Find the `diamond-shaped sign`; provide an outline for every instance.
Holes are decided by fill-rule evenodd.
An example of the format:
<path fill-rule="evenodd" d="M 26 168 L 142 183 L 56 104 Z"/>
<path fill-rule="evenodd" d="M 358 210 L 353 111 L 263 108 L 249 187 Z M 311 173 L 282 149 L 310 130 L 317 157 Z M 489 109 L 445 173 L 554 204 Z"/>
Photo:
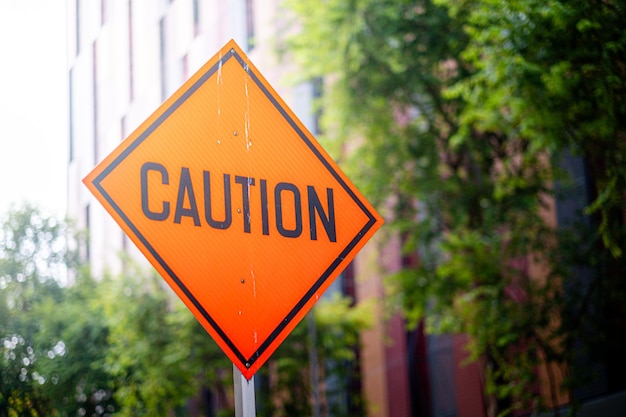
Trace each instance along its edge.
<path fill-rule="evenodd" d="M 251 378 L 383 222 L 379 216 L 282 100 L 234 42 L 230 42 L 208 62 L 93 170 L 83 181 L 100 202 L 178 295 L 247 379 Z"/>

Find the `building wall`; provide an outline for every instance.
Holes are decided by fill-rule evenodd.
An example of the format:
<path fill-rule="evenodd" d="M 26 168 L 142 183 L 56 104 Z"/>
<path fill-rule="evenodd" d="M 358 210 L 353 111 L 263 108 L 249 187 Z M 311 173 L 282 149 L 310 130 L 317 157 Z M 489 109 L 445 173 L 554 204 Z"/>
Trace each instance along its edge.
<path fill-rule="evenodd" d="M 384 244 L 375 236 L 373 244 L 366 247 L 356 261 L 357 299 L 361 302 L 370 303 L 374 311 L 372 327 L 361 335 L 362 385 L 367 401 L 367 417 L 411 417 L 411 396 L 409 380 L 409 359 L 406 324 L 402 318 L 397 314 L 390 317 L 386 311 L 385 294 L 383 283 L 383 276 L 401 270 L 402 262 L 399 238 L 394 237 Z"/>
<path fill-rule="evenodd" d="M 140 263 L 148 264 L 121 230 L 81 183 L 82 178 L 155 110 L 170 95 L 230 39 L 234 39 L 248 54 L 250 58 L 306 126 L 313 130 L 314 119 L 310 104 L 313 91 L 309 84 L 290 85 L 286 79 L 292 68 L 279 62 L 274 40 L 280 26 L 281 16 L 277 0 L 112 0 L 67 0 L 68 26 L 68 73 L 70 88 L 70 154 L 68 160 L 68 216 L 76 220 L 79 228 L 89 230 L 89 239 L 83 250 L 89 257 L 93 272 L 99 277 L 107 271 L 114 273 L 121 271 L 120 252 L 126 252 Z"/>

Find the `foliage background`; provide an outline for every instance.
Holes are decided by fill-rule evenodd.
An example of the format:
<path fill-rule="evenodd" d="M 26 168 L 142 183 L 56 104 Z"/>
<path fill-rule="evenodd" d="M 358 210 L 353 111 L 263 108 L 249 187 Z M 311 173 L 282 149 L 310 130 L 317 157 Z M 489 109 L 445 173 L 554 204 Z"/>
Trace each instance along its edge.
<path fill-rule="evenodd" d="M 68 248 L 81 245 L 74 241 L 72 228 L 62 221 L 41 215 L 37 208 L 26 204 L 9 212 L 3 220 L 0 237 L 0 417 L 85 416 L 153 416 L 190 415 L 190 400 L 200 412 L 233 415 L 232 364 L 180 301 L 156 273 L 139 269 L 127 259 L 124 273 L 95 280 L 76 252 Z M 316 353 L 318 374 L 335 380 L 334 389 L 341 392 L 355 370 L 355 349 L 360 331 L 368 325 L 366 306 L 353 308 L 351 300 L 338 297 L 323 299 L 316 307 L 314 316 L 300 324 L 258 375 L 263 382 L 258 398 L 259 416 L 311 415 L 311 384 L 309 358 L 312 350 Z M 334 394 L 331 389 L 324 391 L 326 407 L 334 409 L 335 415 L 351 415 L 363 405 L 357 394 L 350 402 L 332 400 Z M 73 285 L 65 285 L 69 275 Z"/>
<path fill-rule="evenodd" d="M 485 393 L 488 415 L 543 410 L 555 402 L 562 389 L 571 394 L 593 376 L 594 363 L 605 362 L 608 390 L 625 389 L 626 269 L 626 212 L 626 2 L 622 0 L 329 0 L 285 0 L 294 18 L 294 34 L 277 46 L 285 58 L 300 62 L 303 80 L 323 80 L 324 92 L 320 102 L 326 143 L 365 192 L 384 209 L 408 255 L 418 254 L 419 262 L 388 278 L 387 293 L 392 304 L 403 312 L 411 328 L 424 319 L 428 331 L 469 334 L 471 354 L 483 364 L 488 381 Z M 211 388 L 228 412 L 230 367 L 196 323 L 150 273 L 132 271 L 96 282 L 77 256 L 66 247 L 69 232 L 64 222 L 42 216 L 29 206 L 8 213 L 2 224 L 0 267 L 0 416 L 88 415 L 162 415 L 173 409 L 182 413 L 181 404 L 192 393 Z M 307 379 L 291 358 L 308 361 L 308 348 L 313 342 L 326 363 L 353 363 L 356 335 L 367 323 L 342 300 L 331 300 L 316 312 L 317 339 L 310 341 L 305 321 L 281 349 L 285 354 L 264 377 L 275 389 L 262 404 L 268 416 L 310 412 Z M 538 396 L 536 369 L 547 362 L 564 373 L 565 380 L 551 379 L 550 394 Z M 556 228 L 545 218 L 557 205 L 577 199 L 581 209 Z M 584 181 L 570 176 L 565 161 L 572 158 L 583 164 Z M 67 288 L 57 278 L 70 269 L 77 283 Z M 319 369 L 322 374 L 349 369 L 349 365 Z"/>
<path fill-rule="evenodd" d="M 428 332 L 469 334 L 471 356 L 484 364 L 486 415 L 545 409 L 584 384 L 596 360 L 609 361 L 609 389 L 624 389 L 625 362 L 615 350 L 624 348 L 625 286 L 626 128 L 626 3 L 621 0 L 584 1 L 490 0 L 327 0 L 323 2 L 286 0 L 287 8 L 294 13 L 293 35 L 278 46 L 287 59 L 296 59 L 303 69 L 302 79 L 323 79 L 325 91 L 319 103 L 326 143 L 348 166 L 352 176 L 379 206 L 389 208 L 386 215 L 404 245 L 406 255 L 417 254 L 420 261 L 387 279 L 391 304 L 402 310 L 411 329 L 424 319 Z M 581 208 L 556 227 L 550 217 L 572 200 Z M 536 371 L 547 362 L 550 391 L 540 396 Z M 583 177 L 571 177 L 566 161 L 572 159 L 583 165 Z M 560 382 L 554 373 L 557 369 L 566 376 Z"/>

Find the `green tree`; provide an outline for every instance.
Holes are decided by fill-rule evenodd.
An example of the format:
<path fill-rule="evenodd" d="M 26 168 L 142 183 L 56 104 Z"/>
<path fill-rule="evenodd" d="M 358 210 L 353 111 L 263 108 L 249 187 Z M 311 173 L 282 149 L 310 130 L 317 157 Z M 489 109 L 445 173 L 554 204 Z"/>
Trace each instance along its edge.
<path fill-rule="evenodd" d="M 573 366 L 572 345 L 581 341 L 581 318 L 592 312 L 590 299 L 595 297 L 604 311 L 602 296 L 614 297 L 609 308 L 624 318 L 624 199 L 626 187 L 624 77 L 626 41 L 623 29 L 624 1 L 574 2 L 518 0 L 497 1 L 363 0 L 327 0 L 322 5 L 312 1 L 286 1 L 296 18 L 295 34 L 281 47 L 300 62 L 304 79 L 327 77 L 322 105 L 325 139 L 333 150 L 346 143 L 358 144 L 355 151 L 337 158 L 350 158 L 347 168 L 379 206 L 389 207 L 388 216 L 402 237 L 407 253 L 419 252 L 419 264 L 390 278 L 390 291 L 412 326 L 425 316 L 429 332 L 467 332 L 473 357 L 483 359 L 488 380 L 486 395 L 489 415 L 545 406 L 536 394 L 535 369 L 542 362 Z M 589 161 L 596 194 L 586 213 L 597 216 L 589 237 L 580 228 L 567 231 L 565 241 L 540 216 L 553 195 L 552 181 L 564 179 L 557 160 L 565 152 L 577 153 Z M 575 267 L 583 247 L 597 272 L 585 291 L 563 293 L 564 284 L 575 281 Z M 542 279 L 531 276 L 531 265 L 540 265 L 548 271 Z M 572 234 L 581 242 L 600 241 L 577 248 L 572 247 Z M 596 326 L 606 336 L 610 329 Z"/>
<path fill-rule="evenodd" d="M 155 272 L 143 271 L 137 268 L 134 272 L 104 279 L 99 285 L 100 300 L 110 327 L 109 340 L 110 346 L 106 359 L 108 371 L 115 380 L 116 389 L 115 396 L 120 405 L 119 416 L 165 416 L 182 405 L 203 387 L 219 388 L 224 375 L 229 375 L 231 385 L 231 364 L 186 308 L 166 286 L 164 282 Z"/>
<path fill-rule="evenodd" d="M 67 239 L 73 234 L 65 223 L 43 215 L 35 208 L 29 205 L 7 213 L 0 235 L 0 417 L 31 416 L 156 416 L 187 415 L 184 404 L 204 389 L 217 395 L 220 415 L 232 415 L 232 364 L 187 309 L 154 271 L 141 269 L 127 259 L 125 271 L 117 276 L 94 279 L 87 266 L 81 265 L 75 253 L 67 251 Z M 301 324 L 283 345 L 273 359 L 272 372 L 267 367 L 260 373 L 274 378 L 259 402 L 267 404 L 264 415 L 310 415 L 310 380 L 307 376 L 308 351 L 314 344 L 318 354 L 320 378 L 337 378 L 334 387 L 341 392 L 349 364 L 354 364 L 354 348 L 358 343 L 358 333 L 366 323 L 364 308 L 351 308 L 349 299 L 333 298 L 320 303 L 316 311 L 316 338 L 309 341 L 305 323 Z M 324 395 L 330 399 L 335 394 L 329 390 Z M 328 400 L 329 407 L 340 403 Z M 71 285 L 65 285 L 70 276 Z"/>
<path fill-rule="evenodd" d="M 55 273 L 63 263 L 63 228 L 53 219 L 44 217 L 33 207 L 27 205 L 22 208 L 11 211 L 3 220 L 0 235 L 0 317 L 0 353 L 0 416 L 16 415 L 35 416 L 45 415 L 51 400 L 41 389 L 45 376 L 38 373 L 36 367 L 38 359 L 53 346 L 41 346 L 36 344 L 35 340 L 39 325 L 36 315 L 36 305 L 47 299 L 58 301 L 61 297 L 61 290 L 55 278 Z"/>
<path fill-rule="evenodd" d="M 179 410 L 181 415 L 185 415 L 183 404 L 204 389 L 212 391 L 221 405 L 217 413 L 232 415 L 232 364 L 184 305 L 157 275 L 138 268 L 115 277 L 109 277 L 98 283 L 98 300 L 109 327 L 106 367 L 114 382 L 114 398 L 119 405 L 118 412 L 120 416 L 167 416 L 173 410 Z M 310 340 L 306 322 L 301 323 L 256 376 L 265 382 L 257 399 L 259 416 L 303 416 L 311 414 L 311 384 L 309 360 L 309 349 L 313 343 L 318 353 L 320 379 L 335 378 L 334 389 L 344 392 L 348 372 L 355 363 L 355 348 L 358 344 L 358 334 L 367 324 L 366 307 L 351 308 L 349 299 L 334 297 L 320 302 L 315 311 L 316 339 Z M 344 407 L 333 415 L 350 415 Z M 323 394 L 329 398 L 337 394 L 328 390 Z M 327 401 L 329 407 L 339 402 Z"/>
<path fill-rule="evenodd" d="M 105 367 L 105 360 L 109 347 L 108 337 L 109 325 L 104 318 L 103 309 L 97 305 L 97 282 L 92 278 L 87 269 L 84 268 L 77 272 L 74 283 L 70 286 L 62 288 L 62 296 L 60 300 L 45 299 L 36 305 L 36 318 L 39 328 L 35 338 L 37 344 L 50 347 L 37 362 L 37 371 L 44 376 L 44 391 L 46 396 L 51 399 L 50 408 L 46 415 L 72 416 L 77 415 L 99 416 L 108 415 L 117 410 L 117 405 L 113 396 L 115 389 L 112 378 Z"/>
<path fill-rule="evenodd" d="M 335 293 L 321 299 L 307 316 L 285 340 L 255 378 L 260 378 L 262 388 L 257 399 L 257 412 L 259 417 L 308 416 L 314 415 L 313 408 L 317 402 L 321 415 L 346 416 L 364 415 L 364 399 L 361 393 L 350 390 L 350 384 L 358 375 L 358 364 L 356 354 L 359 344 L 359 334 L 370 325 L 371 312 L 368 304 L 353 306 L 350 298 Z M 316 384 L 318 388 L 316 395 L 312 384 Z"/>
<path fill-rule="evenodd" d="M 548 155 L 551 159 L 551 176 L 561 183 L 576 181 L 559 171 L 561 157 L 569 153 L 582 157 L 588 178 L 588 205 L 578 218 L 560 226 L 558 252 L 549 255 L 553 277 L 560 277 L 565 288 L 559 313 L 561 323 L 556 335 L 564 338 L 560 355 L 573 368 L 572 377 L 586 374 L 590 360 L 581 361 L 575 345 L 582 345 L 591 358 L 610 357 L 609 385 L 615 388 L 625 388 L 618 376 L 626 367 L 618 352 L 626 349 L 626 342 L 616 334 L 623 333 L 626 301 L 625 260 L 622 249 L 626 247 L 625 215 L 623 209 L 626 205 L 626 104 L 626 37 L 621 23 L 626 17 L 626 1 L 553 1 L 543 2 L 527 0 L 500 2 L 496 14 L 494 1 L 458 2 L 443 1 L 455 17 L 463 16 L 467 33 L 471 34 L 471 40 L 463 55 L 477 71 L 446 93 L 468 102 L 460 118 L 464 131 L 473 128 L 504 132 L 510 137 L 517 136 L 526 139 L 531 152 L 525 150 L 524 155 Z"/>
<path fill-rule="evenodd" d="M 34 206 L 26 205 L 8 213 L 3 221 L 0 236 L 0 364 L 0 416 L 36 416 L 79 415 L 81 410 L 92 415 L 103 415 L 113 405 L 109 402 L 108 379 L 99 366 L 103 361 L 106 344 L 106 328 L 96 315 L 84 314 L 85 308 L 84 301 L 92 296 L 93 286 L 86 278 L 69 290 L 60 284 L 65 281 L 68 268 L 74 268 L 73 257 L 67 250 L 66 241 L 69 231 L 65 223 L 43 215 Z"/>

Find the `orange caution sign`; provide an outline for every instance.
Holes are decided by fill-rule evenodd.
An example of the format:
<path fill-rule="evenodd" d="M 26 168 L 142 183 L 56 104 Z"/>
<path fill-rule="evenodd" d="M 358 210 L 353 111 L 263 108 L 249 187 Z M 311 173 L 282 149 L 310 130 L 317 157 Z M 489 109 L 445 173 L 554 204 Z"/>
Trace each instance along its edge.
<path fill-rule="evenodd" d="M 177 294 L 246 378 L 250 379 L 384 221 L 342 172 L 234 42 L 230 42 L 208 62 L 93 170 L 83 181 L 89 189 Z"/>

